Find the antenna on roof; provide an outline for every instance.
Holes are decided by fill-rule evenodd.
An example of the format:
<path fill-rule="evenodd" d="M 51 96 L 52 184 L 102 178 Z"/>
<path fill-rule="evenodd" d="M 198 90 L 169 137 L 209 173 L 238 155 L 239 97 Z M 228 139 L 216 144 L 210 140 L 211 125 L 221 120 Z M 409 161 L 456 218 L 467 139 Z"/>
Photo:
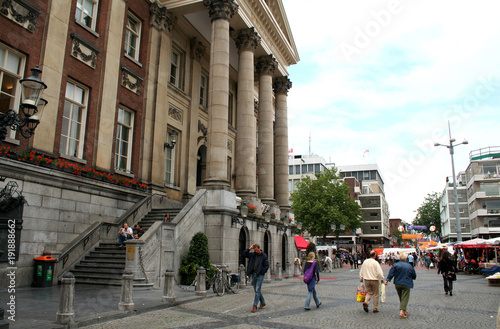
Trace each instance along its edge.
<path fill-rule="evenodd" d="M 311 132 L 309 135 L 309 156 L 311 156 Z"/>

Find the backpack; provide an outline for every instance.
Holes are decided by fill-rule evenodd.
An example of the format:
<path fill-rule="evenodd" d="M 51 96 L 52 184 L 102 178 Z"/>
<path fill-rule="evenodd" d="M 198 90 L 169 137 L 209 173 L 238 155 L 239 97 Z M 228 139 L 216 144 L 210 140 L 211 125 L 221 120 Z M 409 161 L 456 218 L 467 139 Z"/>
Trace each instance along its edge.
<path fill-rule="evenodd" d="M 314 270 L 316 263 L 316 261 L 313 261 L 312 265 L 304 272 L 304 279 L 303 277 L 304 283 L 308 284 L 312 281 L 314 274 Z"/>

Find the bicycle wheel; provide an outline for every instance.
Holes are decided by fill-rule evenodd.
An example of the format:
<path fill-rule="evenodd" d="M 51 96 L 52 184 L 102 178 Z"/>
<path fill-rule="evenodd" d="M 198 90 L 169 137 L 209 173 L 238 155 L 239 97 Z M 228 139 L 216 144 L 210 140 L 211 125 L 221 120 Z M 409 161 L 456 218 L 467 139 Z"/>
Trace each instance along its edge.
<path fill-rule="evenodd" d="M 215 293 L 219 296 L 223 296 L 225 292 L 225 288 L 224 283 L 222 279 L 223 278 L 217 278 L 214 282 L 214 289 Z"/>

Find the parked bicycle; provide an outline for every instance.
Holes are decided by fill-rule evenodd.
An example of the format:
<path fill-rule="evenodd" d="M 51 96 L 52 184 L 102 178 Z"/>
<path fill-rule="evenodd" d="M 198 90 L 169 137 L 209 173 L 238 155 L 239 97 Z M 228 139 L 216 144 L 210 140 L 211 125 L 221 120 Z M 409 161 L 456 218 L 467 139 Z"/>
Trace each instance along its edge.
<path fill-rule="evenodd" d="M 228 267 L 224 265 L 215 265 L 216 269 L 216 273 L 214 276 L 214 283 L 213 288 L 215 293 L 219 296 L 223 296 L 226 291 L 230 291 L 233 293 L 237 293 L 239 289 L 238 288 L 238 284 L 240 281 L 239 274 L 234 273 L 230 273 L 223 270 Z"/>
<path fill-rule="evenodd" d="M 481 270 L 477 264 L 472 263 L 468 263 L 464 265 L 463 272 L 468 275 L 476 274 L 480 274 L 481 273 L 480 270 Z"/>

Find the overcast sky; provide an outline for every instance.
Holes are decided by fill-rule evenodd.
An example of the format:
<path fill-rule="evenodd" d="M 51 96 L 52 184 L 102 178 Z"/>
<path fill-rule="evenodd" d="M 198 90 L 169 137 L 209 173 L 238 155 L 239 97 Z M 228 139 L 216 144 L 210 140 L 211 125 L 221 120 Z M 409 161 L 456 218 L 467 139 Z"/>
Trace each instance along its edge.
<path fill-rule="evenodd" d="M 457 173 L 467 169 L 470 151 L 490 146 L 500 146 L 500 20 L 498 16 L 498 1 L 448 1 L 308 0 L 283 0 L 288 19 L 301 61 L 288 69 L 293 86 L 288 95 L 289 146 L 295 155 L 312 152 L 339 166 L 374 163 L 378 165 L 385 180 L 385 190 L 391 217 L 411 222 L 427 194 L 444 190 L 446 176 L 452 176 L 451 157 L 447 148 L 432 146 L 436 142 L 449 145 L 448 122 L 450 122 L 452 137 L 459 143 L 467 139 L 469 144 L 455 147 L 455 168 Z"/>

